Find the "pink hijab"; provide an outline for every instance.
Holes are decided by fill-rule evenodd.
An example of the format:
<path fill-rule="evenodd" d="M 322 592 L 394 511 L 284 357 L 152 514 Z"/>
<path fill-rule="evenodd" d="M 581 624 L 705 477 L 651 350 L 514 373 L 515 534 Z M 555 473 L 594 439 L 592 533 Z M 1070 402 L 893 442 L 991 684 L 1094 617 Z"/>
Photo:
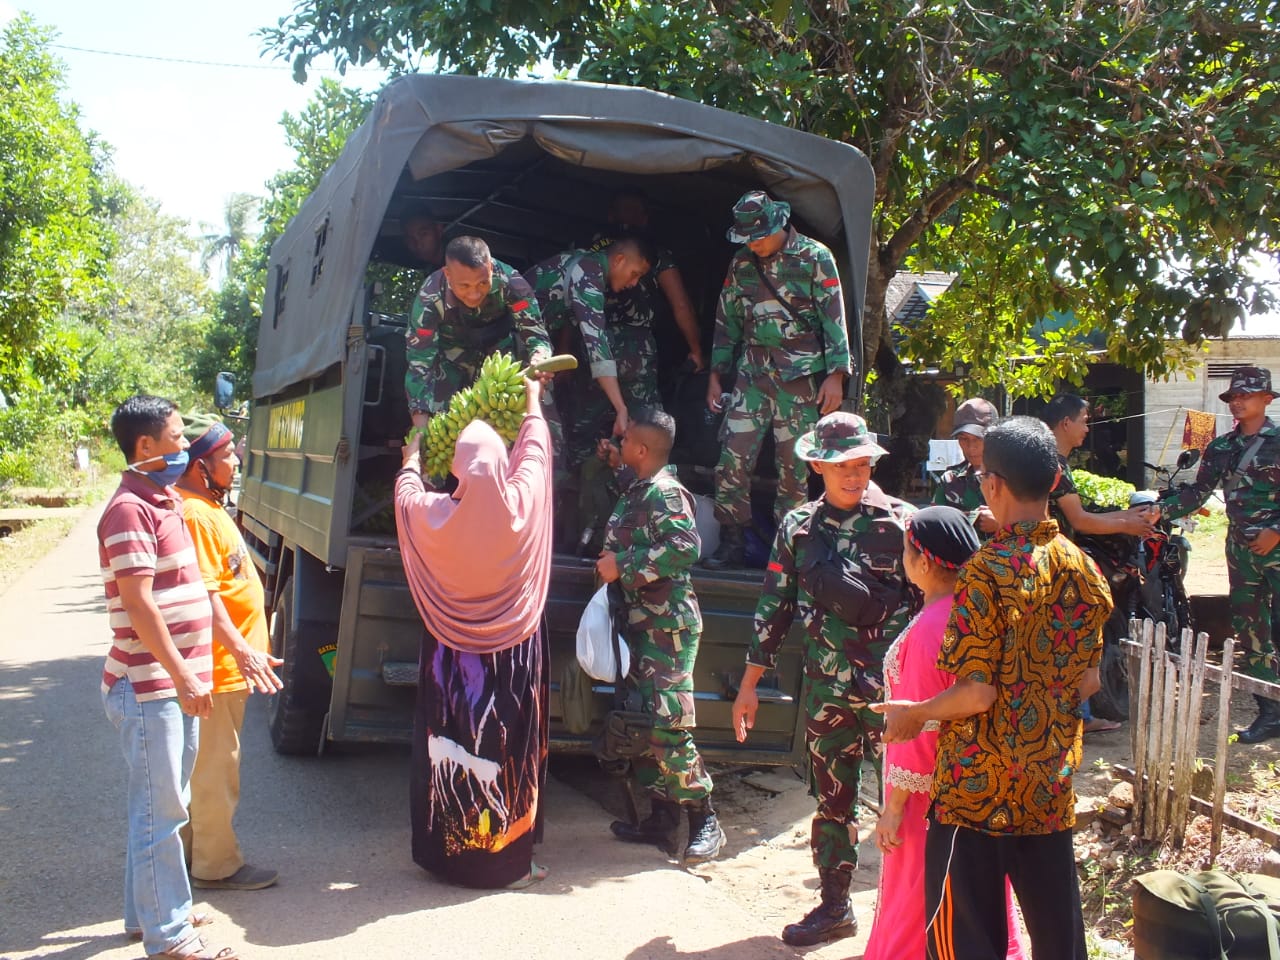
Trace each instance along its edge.
<path fill-rule="evenodd" d="M 526 416 L 509 457 L 500 436 L 483 421 L 474 421 L 461 431 L 451 467 L 460 484 L 453 495 L 426 492 L 421 477 L 413 470 L 400 471 L 395 492 L 398 537 L 404 567 L 414 601 L 430 633 L 445 645 L 464 652 L 483 654 L 507 649 L 529 638 L 538 627 L 548 593 L 552 547 L 551 446 L 547 425 L 540 414 Z"/>

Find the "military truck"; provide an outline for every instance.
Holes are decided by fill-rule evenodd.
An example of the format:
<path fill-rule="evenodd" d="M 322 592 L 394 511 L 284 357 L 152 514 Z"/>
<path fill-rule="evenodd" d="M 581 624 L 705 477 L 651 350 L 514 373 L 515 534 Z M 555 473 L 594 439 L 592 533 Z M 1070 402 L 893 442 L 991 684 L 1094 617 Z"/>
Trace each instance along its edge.
<path fill-rule="evenodd" d="M 733 247 L 724 239 L 732 203 L 746 190 L 762 188 L 791 203 L 796 227 L 832 247 L 841 272 L 853 358 L 858 362 L 874 185 L 867 158 L 848 145 L 642 89 L 568 82 L 529 82 L 417 74 L 393 81 L 272 249 L 259 339 L 239 508 L 244 534 L 266 585 L 273 651 L 284 659 L 282 691 L 268 708 L 272 743 L 283 753 L 315 753 L 331 742 L 408 740 L 422 626 L 408 591 L 388 507 L 408 420 L 403 383 L 406 316 L 384 304 L 387 270 L 409 269 L 413 288 L 423 280 L 402 237 L 406 220 L 425 209 L 452 235 L 469 234 L 485 238 L 495 256 L 520 269 L 586 240 L 602 225 L 609 200 L 619 188 L 639 188 L 651 201 L 654 236 L 673 250 L 697 309 L 708 357 L 717 297 Z M 757 724 L 747 745 L 737 744 L 731 730 L 732 697 L 741 672 L 762 574 L 758 569 L 714 573 L 700 569 L 693 576 L 705 621 L 696 677 L 699 747 L 708 759 L 795 764 L 804 754 L 799 629 L 763 686 Z M 578 616 L 595 588 L 593 561 L 566 550 L 555 554 L 548 605 L 553 750 L 588 751 L 593 730 L 565 726 L 557 690 L 564 671 L 574 660 Z M 660 336 L 663 389 L 680 430 L 674 459 L 692 490 L 708 494 L 718 452 L 715 429 L 705 422 L 705 381 L 680 368 L 679 337 Z M 766 526 L 774 491 L 767 449 L 752 498 Z M 610 685 L 596 684 L 594 726 L 613 703 Z M 855 368 L 852 403 L 859 402 L 862 379 Z"/>

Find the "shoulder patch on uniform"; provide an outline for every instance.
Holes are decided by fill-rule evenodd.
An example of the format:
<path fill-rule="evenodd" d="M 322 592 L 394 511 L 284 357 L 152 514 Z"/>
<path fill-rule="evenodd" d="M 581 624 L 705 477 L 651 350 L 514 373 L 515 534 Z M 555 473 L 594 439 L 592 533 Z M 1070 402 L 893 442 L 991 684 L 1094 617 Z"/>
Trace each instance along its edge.
<path fill-rule="evenodd" d="M 821 284 L 822 287 L 827 288 L 838 286 L 840 282 L 838 278 L 834 277 L 830 277 L 823 280 Z"/>
<path fill-rule="evenodd" d="M 433 336 L 435 331 L 430 328 L 418 328 L 416 332 L 419 337 L 428 337 Z"/>
<path fill-rule="evenodd" d="M 770 561 L 767 566 L 767 571 L 773 573 L 779 573 L 783 572 L 783 566 L 779 563 L 775 561 Z"/>
<path fill-rule="evenodd" d="M 519 312 L 525 310 L 529 307 L 529 301 L 526 299 L 522 299 L 510 305 L 510 310 L 513 312 Z"/>

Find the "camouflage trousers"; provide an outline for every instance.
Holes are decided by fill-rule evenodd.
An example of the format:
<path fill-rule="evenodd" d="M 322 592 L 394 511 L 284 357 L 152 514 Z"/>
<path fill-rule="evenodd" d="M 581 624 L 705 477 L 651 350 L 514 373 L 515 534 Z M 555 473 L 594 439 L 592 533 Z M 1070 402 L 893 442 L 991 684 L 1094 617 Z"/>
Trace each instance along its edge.
<path fill-rule="evenodd" d="M 610 436 L 616 416 L 614 409 L 601 388 L 592 380 L 588 382 L 576 381 L 570 395 L 573 401 L 568 408 L 572 413 L 566 415 L 567 453 L 567 468 L 572 472 L 594 455 L 598 441 Z M 656 376 L 632 380 L 618 380 L 618 386 L 628 410 L 635 410 L 644 406 L 655 406 L 661 408 L 661 400 L 657 387 Z"/>
<path fill-rule="evenodd" d="M 767 432 L 771 430 L 774 438 L 778 481 L 774 512 L 777 521 L 807 500 L 808 464 L 795 455 L 795 440 L 814 427 L 819 418 L 816 379 L 808 375 L 782 384 L 768 375 L 741 376 L 733 393 L 721 432 L 721 456 L 715 471 L 716 517 L 720 523 L 747 526 L 751 521 L 751 476 Z"/>
<path fill-rule="evenodd" d="M 695 803 L 710 795 L 713 784 L 689 731 L 695 727 L 695 715 L 693 673 L 699 639 L 697 631 L 633 630 L 626 633 L 633 659 L 630 677 L 642 698 L 642 709 L 653 717 L 649 757 L 636 757 L 632 764 L 637 784 L 653 797 L 683 804 Z"/>
<path fill-rule="evenodd" d="M 863 759 L 871 756 L 880 777 L 882 717 L 848 687 L 810 678 L 805 686 L 806 736 L 810 765 L 810 788 L 818 804 L 811 828 L 811 848 L 814 864 L 820 868 L 856 868 L 858 863 L 858 809 Z"/>
<path fill-rule="evenodd" d="M 1268 556 L 1256 556 L 1231 531 L 1227 537 L 1226 551 L 1232 631 L 1236 635 L 1243 661 L 1238 660 L 1236 669 L 1253 677 L 1271 682 L 1280 682 L 1280 654 L 1273 639 L 1272 626 L 1272 604 L 1275 597 L 1280 596 L 1280 546 Z"/>

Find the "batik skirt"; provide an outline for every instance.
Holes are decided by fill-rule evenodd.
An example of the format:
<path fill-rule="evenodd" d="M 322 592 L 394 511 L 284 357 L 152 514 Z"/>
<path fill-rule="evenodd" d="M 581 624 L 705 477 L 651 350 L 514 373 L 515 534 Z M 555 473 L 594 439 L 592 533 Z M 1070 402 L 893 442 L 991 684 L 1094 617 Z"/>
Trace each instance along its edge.
<path fill-rule="evenodd" d="M 518 645 L 494 654 L 463 653 L 425 634 L 422 642 L 412 751 L 411 810 L 413 858 L 420 866 L 451 882 L 475 888 L 501 888 L 530 873 L 533 845 L 542 838 L 539 801 L 545 777 L 548 746 L 548 693 L 546 640 L 541 630 Z"/>

